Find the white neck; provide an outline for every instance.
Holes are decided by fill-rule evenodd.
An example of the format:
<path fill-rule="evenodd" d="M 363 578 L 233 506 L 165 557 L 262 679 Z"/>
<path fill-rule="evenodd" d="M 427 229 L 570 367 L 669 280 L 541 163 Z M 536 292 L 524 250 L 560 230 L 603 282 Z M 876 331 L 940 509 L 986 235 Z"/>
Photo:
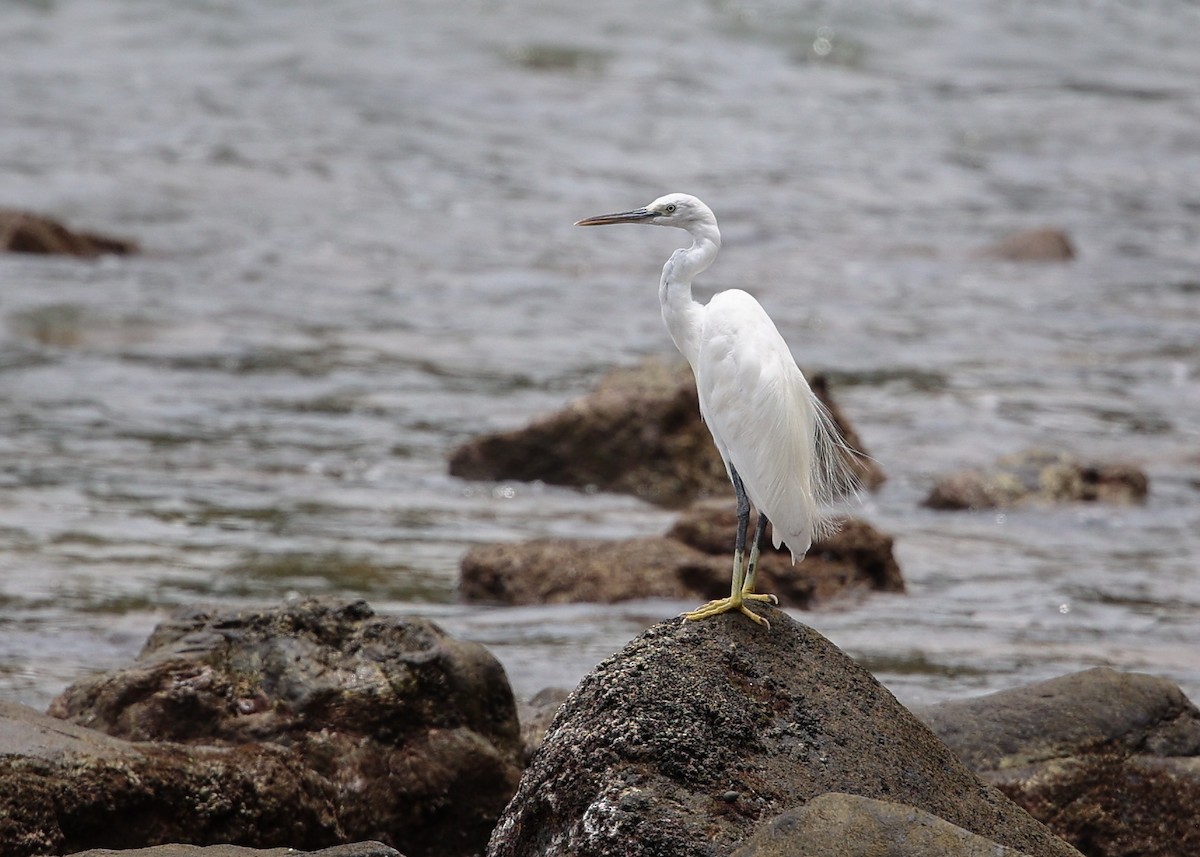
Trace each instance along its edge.
<path fill-rule="evenodd" d="M 677 249 L 663 267 L 659 293 L 663 319 L 677 348 L 694 368 L 698 353 L 704 307 L 692 297 L 691 281 L 710 266 L 715 259 L 721 242 L 719 230 L 714 222 L 692 224 L 687 227 L 694 241 L 690 247 Z"/>

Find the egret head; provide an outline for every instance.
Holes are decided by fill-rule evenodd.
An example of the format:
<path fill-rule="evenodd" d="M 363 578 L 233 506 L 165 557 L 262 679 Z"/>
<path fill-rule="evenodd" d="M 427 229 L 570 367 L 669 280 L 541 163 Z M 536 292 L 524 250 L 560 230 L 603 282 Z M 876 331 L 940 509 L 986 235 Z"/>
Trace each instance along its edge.
<path fill-rule="evenodd" d="M 716 220 L 714 214 L 705 203 L 693 196 L 681 193 L 671 193 L 658 198 L 643 208 L 586 218 L 579 221 L 574 225 L 583 226 L 608 225 L 623 223 L 639 223 L 652 225 L 680 227 L 691 232 L 698 228 L 716 228 Z"/>

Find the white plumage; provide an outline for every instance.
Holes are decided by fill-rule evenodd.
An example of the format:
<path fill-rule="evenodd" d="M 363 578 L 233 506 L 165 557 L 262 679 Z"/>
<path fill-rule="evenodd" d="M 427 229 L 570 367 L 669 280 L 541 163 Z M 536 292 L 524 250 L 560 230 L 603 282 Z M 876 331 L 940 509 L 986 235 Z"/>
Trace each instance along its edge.
<path fill-rule="evenodd" d="M 718 293 L 705 305 L 693 300 L 691 281 L 712 264 L 720 247 L 720 234 L 713 213 L 700 199 L 684 194 L 668 194 L 640 209 L 581 220 L 578 225 L 637 223 L 680 227 L 692 236 L 692 245 L 675 251 L 664 266 L 659 285 L 663 319 L 675 343 L 694 371 L 701 411 L 739 497 L 739 530 L 735 545 L 733 585 L 729 599 L 721 599 L 684 615 L 693 620 L 736 609 L 765 625 L 765 620 L 745 607 L 744 600 L 775 600 L 753 592 L 759 537 L 756 531 L 748 564 L 741 567 L 748 513 L 745 497 L 760 511 L 759 531 L 767 518 L 774 524 L 774 545 L 786 544 L 794 561 L 803 557 L 813 541 L 837 529 L 827 515 L 827 505 L 857 488 L 848 466 L 847 449 L 822 404 L 813 393 L 773 322 L 755 298 L 739 288 Z"/>
<path fill-rule="evenodd" d="M 787 544 L 794 561 L 804 556 L 814 539 L 824 535 L 829 527 L 823 506 L 834 499 L 835 486 L 822 484 L 813 467 L 817 454 L 815 433 L 829 430 L 823 423 L 822 408 L 796 364 L 785 342 L 759 303 L 745 291 L 733 290 L 716 294 L 705 308 L 697 361 L 693 363 L 702 414 L 727 468 L 736 467 L 751 502 L 774 523 L 773 545 Z"/>

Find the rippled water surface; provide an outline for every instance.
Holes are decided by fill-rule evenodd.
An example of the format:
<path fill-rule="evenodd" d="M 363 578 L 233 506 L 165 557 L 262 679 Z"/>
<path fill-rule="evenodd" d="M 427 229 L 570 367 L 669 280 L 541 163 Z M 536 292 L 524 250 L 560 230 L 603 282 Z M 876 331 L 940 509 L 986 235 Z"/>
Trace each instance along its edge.
<path fill-rule="evenodd" d="M 721 217 L 726 249 L 697 291 L 740 285 L 758 294 L 806 367 L 832 372 L 839 401 L 891 478 L 861 514 L 894 537 L 910 594 L 870 596 L 801 617 L 860 659 L 909 704 L 983 692 L 1100 664 L 1164 675 L 1200 699 L 1200 146 L 1200 11 L 1180 2 L 628 2 L 583 6 L 536 2 L 43 2 L 0 5 L 0 201 L 140 241 L 144 255 L 96 262 L 3 255 L 0 269 L 0 696 L 40 706 L 77 677 L 130 660 L 155 622 L 179 604 L 255 604 L 311 591 L 366 596 L 379 611 L 424 613 L 497 652 L 520 694 L 571 683 L 649 624 L 693 605 L 662 601 L 509 609 L 456 604 L 457 562 L 472 543 L 547 535 L 624 537 L 662 532 L 672 516 L 628 498 L 531 485 L 466 483 L 446 475 L 447 452 L 472 434 L 519 425 L 585 392 L 606 369 L 670 350 L 655 294 L 660 264 L 680 238 L 669 230 L 573 230 L 572 221 L 681 189 L 702 196 Z M 1146 507 L 1077 506 L 941 515 L 918 506 L 936 475 L 1035 446 L 1142 465 L 1153 482 Z M 971 251 L 1015 230 L 1046 224 L 1068 229 L 1080 255 L 1066 266 L 982 262 Z"/>

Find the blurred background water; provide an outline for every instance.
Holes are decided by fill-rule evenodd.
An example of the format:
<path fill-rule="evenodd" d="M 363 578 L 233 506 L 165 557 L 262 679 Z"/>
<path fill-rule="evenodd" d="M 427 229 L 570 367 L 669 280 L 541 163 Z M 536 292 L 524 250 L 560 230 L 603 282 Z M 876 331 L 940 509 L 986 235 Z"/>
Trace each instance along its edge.
<path fill-rule="evenodd" d="M 1167 676 L 1200 700 L 1200 40 L 1200 7 L 1183 1 L 735 2 L 303 2 L 11 1 L 0 5 L 0 202 L 140 241 L 144 255 L 100 260 L 0 256 L 0 697 L 42 707 L 71 680 L 131 660 L 153 625 L 178 605 L 274 603 L 294 592 L 365 596 L 378 611 L 424 614 L 494 650 L 522 697 L 548 685 L 569 685 L 651 623 L 695 605 L 667 601 L 500 609 L 456 604 L 457 562 L 472 543 L 550 535 L 625 537 L 663 532 L 672 515 L 629 498 L 536 485 L 468 483 L 446 475 L 447 452 L 473 434 L 519 425 L 586 392 L 606 369 L 672 350 L 656 306 L 658 269 L 680 238 L 668 230 L 574 230 L 572 221 L 679 190 L 701 195 L 721 218 L 726 249 L 696 290 L 743 286 L 761 298 L 806 368 L 831 372 L 839 401 L 891 478 L 861 515 L 893 536 L 910 593 L 863 597 L 801 617 L 862 661 L 908 704 L 976 694 L 1101 664 Z M 1145 507 L 1070 506 L 948 515 L 918 506 L 936 475 L 1036 445 L 1140 465 L 1152 477 Z M 1047 224 L 1068 230 L 1080 255 L 1065 266 L 980 261 L 970 251 L 1014 230 Z"/>

